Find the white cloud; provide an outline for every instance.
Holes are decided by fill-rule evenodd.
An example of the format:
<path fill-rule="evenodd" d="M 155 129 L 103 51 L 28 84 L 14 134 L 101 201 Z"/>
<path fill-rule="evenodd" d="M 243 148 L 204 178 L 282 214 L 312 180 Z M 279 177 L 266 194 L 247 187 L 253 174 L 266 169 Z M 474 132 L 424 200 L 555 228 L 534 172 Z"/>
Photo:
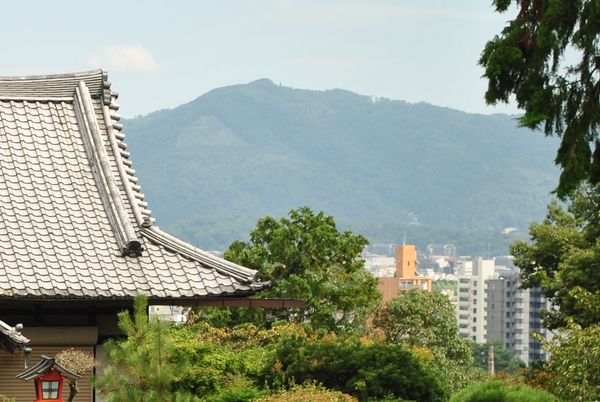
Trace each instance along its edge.
<path fill-rule="evenodd" d="M 103 48 L 100 53 L 93 53 L 88 56 L 88 63 L 94 67 L 99 67 L 106 68 L 117 71 L 132 72 L 152 72 L 157 71 L 161 68 L 148 49 L 140 45 L 111 45 Z"/>

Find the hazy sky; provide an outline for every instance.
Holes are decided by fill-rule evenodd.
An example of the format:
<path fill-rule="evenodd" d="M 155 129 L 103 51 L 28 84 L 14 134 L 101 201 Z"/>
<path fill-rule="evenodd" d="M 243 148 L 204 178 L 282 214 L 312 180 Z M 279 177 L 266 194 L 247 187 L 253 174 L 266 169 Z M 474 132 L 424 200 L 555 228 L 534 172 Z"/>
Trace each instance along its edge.
<path fill-rule="evenodd" d="M 214 88 L 268 78 L 285 86 L 310 89 L 342 88 L 363 94 L 415 102 L 423 101 L 475 113 L 516 112 L 515 106 L 488 107 L 482 100 L 486 85 L 477 60 L 486 42 L 499 32 L 511 15 L 497 15 L 490 6 L 491 0 L 362 0 L 317 1 L 305 0 L 134 1 L 23 1 L 3 1 L 0 29 L 2 36 L 0 75 L 25 75 L 82 71 L 100 68 L 108 69 L 113 88 L 120 93 L 121 113 L 127 117 L 173 107 L 191 100 Z"/>

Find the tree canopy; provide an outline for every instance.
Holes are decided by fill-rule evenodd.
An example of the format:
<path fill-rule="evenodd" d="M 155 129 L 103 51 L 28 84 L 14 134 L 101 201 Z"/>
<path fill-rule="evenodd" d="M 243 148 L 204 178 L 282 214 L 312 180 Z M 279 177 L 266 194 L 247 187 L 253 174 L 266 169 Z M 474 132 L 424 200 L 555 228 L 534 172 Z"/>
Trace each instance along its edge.
<path fill-rule="evenodd" d="M 549 299 L 557 308 L 544 313 L 544 325 L 549 328 L 565 327 L 571 321 L 585 328 L 600 322 L 600 186 L 591 187 L 584 186 L 569 197 L 569 202 L 566 208 L 556 202 L 549 204 L 547 218 L 541 223 L 532 223 L 530 227 L 531 243 L 519 241 L 511 246 L 511 254 L 515 256 L 515 264 L 520 268 L 524 287 L 530 288 L 539 286 L 543 295 Z"/>
<path fill-rule="evenodd" d="M 563 198 L 584 179 L 594 183 L 600 182 L 600 144 L 598 133 L 598 126 L 600 122 L 600 53 L 598 38 L 600 34 L 600 3 L 595 0 L 493 0 L 497 12 L 506 12 L 514 3 L 518 8 L 518 13 L 497 36 L 487 43 L 479 61 L 485 69 L 484 76 L 489 80 L 485 98 L 488 103 L 507 102 L 514 94 L 518 106 L 526 112 L 520 119 L 520 124 L 533 129 L 542 128 L 546 135 L 556 135 L 562 138 L 555 161 L 562 169 L 557 194 Z"/>
<path fill-rule="evenodd" d="M 408 345 L 425 347 L 450 359 L 459 361 L 463 364 L 472 364 L 471 350 L 469 341 L 461 337 L 455 316 L 455 310 L 447 296 L 437 292 L 423 292 L 416 290 L 411 290 L 402 293 L 375 311 L 373 322 L 374 327 L 381 329 L 389 341 L 393 343 L 403 343 Z"/>
<path fill-rule="evenodd" d="M 361 324 L 370 308 L 374 306 L 381 298 L 377 286 L 377 281 L 365 268 L 361 253 L 368 241 L 362 236 L 356 235 L 349 231 L 340 232 L 337 228 L 333 217 L 321 212 L 315 213 L 305 206 L 290 212 L 288 217 L 283 217 L 279 220 L 269 217 L 261 218 L 251 233 L 249 242 L 234 241 L 225 253 L 225 258 L 248 267 L 259 270 L 262 280 L 271 280 L 272 288 L 260 292 L 259 297 L 268 298 L 297 298 L 307 301 L 307 308 L 300 311 L 290 310 L 281 311 L 276 318 L 294 320 L 309 318 L 313 327 L 334 330 Z M 270 317 L 262 316 L 261 323 Z"/>
<path fill-rule="evenodd" d="M 576 325 L 570 325 L 544 346 L 550 351 L 550 359 L 540 370 L 536 370 L 536 376 L 534 383 L 543 387 L 565 401 L 600 401 L 600 324 L 583 329 Z"/>
<path fill-rule="evenodd" d="M 294 336 L 284 338 L 278 343 L 272 364 L 273 369 L 266 373 L 265 380 L 273 387 L 290 382 L 300 384 L 307 382 L 316 382 L 330 389 L 334 389 L 358 397 L 360 401 L 379 400 L 394 397 L 390 400 L 448 401 L 450 393 L 445 384 L 445 375 L 427 364 L 404 345 L 369 342 L 353 337 L 338 337 L 334 334 L 314 337 Z"/>
<path fill-rule="evenodd" d="M 387 343 L 406 345 L 417 351 L 425 361 L 429 361 L 431 367 L 439 371 L 446 380 L 446 385 L 452 393 L 457 391 L 473 381 L 484 377 L 484 372 L 475 368 L 473 362 L 471 342 L 460 335 L 455 315 L 455 310 L 447 297 L 437 292 L 421 292 L 417 290 L 402 292 L 398 297 L 389 301 L 374 312 L 372 326 L 382 332 Z"/>
<path fill-rule="evenodd" d="M 486 371 L 488 367 L 488 353 L 491 346 L 494 346 L 494 355 L 495 371 L 499 373 L 501 372 L 512 375 L 517 374 L 520 369 L 524 369 L 526 365 L 516 354 L 514 351 L 506 349 L 501 341 L 494 341 L 496 342 L 483 343 L 481 344 L 473 343 L 473 356 L 476 367 Z"/>

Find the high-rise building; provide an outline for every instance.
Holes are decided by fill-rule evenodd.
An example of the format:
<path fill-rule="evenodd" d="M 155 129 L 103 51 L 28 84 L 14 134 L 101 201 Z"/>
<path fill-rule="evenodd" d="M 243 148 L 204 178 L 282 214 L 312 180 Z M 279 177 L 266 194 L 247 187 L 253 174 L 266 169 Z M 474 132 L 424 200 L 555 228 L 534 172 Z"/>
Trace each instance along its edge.
<path fill-rule="evenodd" d="M 417 258 L 416 247 L 413 245 L 403 245 L 397 245 L 396 252 L 396 270 L 393 277 L 385 277 L 379 278 L 378 287 L 383 296 L 384 302 L 398 296 L 400 292 L 413 289 L 417 289 L 432 292 L 432 282 L 431 278 L 425 277 L 418 274 L 417 269 Z"/>
<path fill-rule="evenodd" d="M 514 270 L 506 271 L 496 279 L 489 280 L 487 284 L 487 329 L 486 338 L 487 342 L 500 341 L 506 349 L 514 352 L 527 364 L 547 357 L 547 353 L 541 346 L 540 342 L 532 336 L 536 332 L 548 340 L 553 334 L 543 327 L 540 316 L 541 310 L 549 308 L 549 304 L 541 294 L 539 288 L 527 289 L 522 289 L 518 271 Z"/>
<path fill-rule="evenodd" d="M 459 275 L 459 282 L 457 312 L 457 319 L 461 335 L 466 338 L 478 343 L 493 342 L 501 342 L 507 350 L 513 351 L 517 355 L 527 364 L 547 357 L 539 342 L 532 335 L 536 333 L 541 334 L 547 340 L 553 335 L 541 326 L 540 311 L 549 308 L 549 304 L 541 295 L 539 289 L 522 289 L 518 269 L 514 267 L 495 266 L 495 260 L 472 259 L 472 264 L 465 262 L 461 268 L 463 275 Z"/>
<path fill-rule="evenodd" d="M 485 260 L 481 258 L 474 258 L 470 264 L 466 264 L 471 272 L 471 275 L 460 275 L 459 278 L 457 319 L 461 335 L 466 338 L 478 343 L 482 343 L 486 342 L 486 323 L 487 317 L 485 300 L 486 280 L 494 278 L 495 274 L 494 269 L 494 260 Z"/>

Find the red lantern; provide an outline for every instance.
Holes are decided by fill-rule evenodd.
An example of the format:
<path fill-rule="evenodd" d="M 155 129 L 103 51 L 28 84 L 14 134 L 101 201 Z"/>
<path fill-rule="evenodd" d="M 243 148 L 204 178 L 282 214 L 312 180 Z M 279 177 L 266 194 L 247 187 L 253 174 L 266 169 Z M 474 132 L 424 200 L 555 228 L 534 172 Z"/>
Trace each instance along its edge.
<path fill-rule="evenodd" d="M 32 402 L 64 402 L 62 398 L 62 394 L 64 378 L 69 378 L 75 380 L 81 377 L 71 372 L 58 364 L 55 359 L 43 355 L 39 362 L 16 377 L 25 381 L 34 380 L 36 399 Z"/>

